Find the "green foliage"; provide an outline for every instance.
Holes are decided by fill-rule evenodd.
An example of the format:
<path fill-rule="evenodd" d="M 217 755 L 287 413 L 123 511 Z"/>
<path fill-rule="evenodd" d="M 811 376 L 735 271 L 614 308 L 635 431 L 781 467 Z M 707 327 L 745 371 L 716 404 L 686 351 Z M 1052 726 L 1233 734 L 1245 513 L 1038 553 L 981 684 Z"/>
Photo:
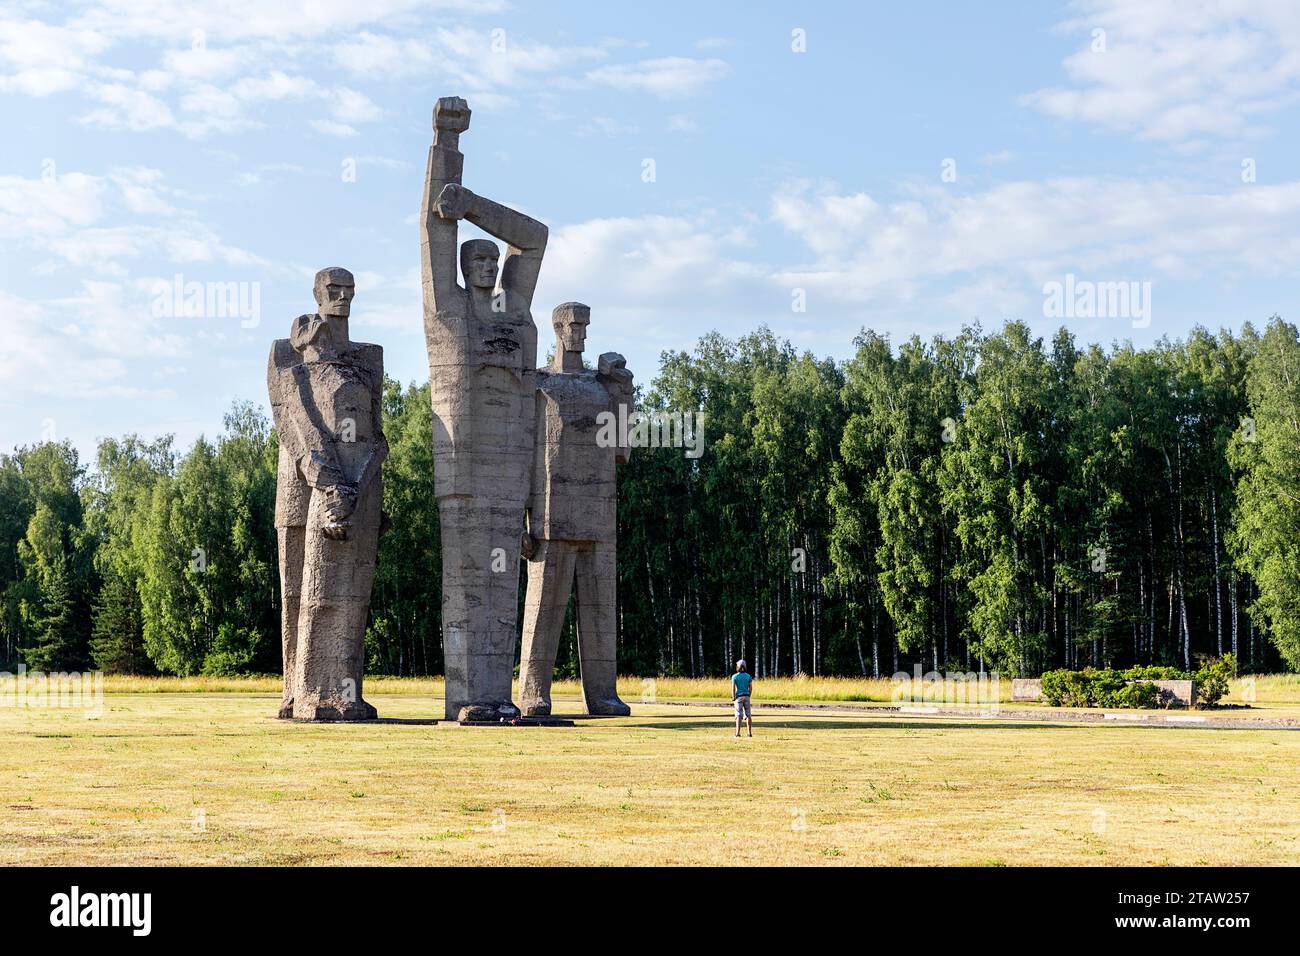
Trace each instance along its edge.
<path fill-rule="evenodd" d="M 709 332 L 689 351 L 664 352 L 658 374 L 637 369 L 640 407 L 704 416 L 704 455 L 688 459 L 679 448 L 640 448 L 619 471 L 618 653 L 624 672 L 700 676 L 728 673 L 741 656 L 758 677 L 792 674 L 886 674 L 918 664 L 935 670 L 1089 674 L 1048 680 L 1063 701 L 1141 701 L 1131 682 L 1185 675 L 1203 657 L 1239 660 L 1246 671 L 1300 666 L 1300 344 L 1295 326 L 1274 319 L 1264 333 L 1193 330 L 1185 342 L 1079 347 L 1064 329 L 1045 342 L 1020 323 L 900 343 L 865 329 L 843 364 L 799 352 L 766 329 L 734 340 Z M 216 436 L 174 453 L 170 437 L 104 439 L 89 474 L 69 444 L 48 443 L 0 455 L 0 664 L 186 674 L 278 671 L 280 610 L 274 506 L 277 439 L 258 406 L 236 403 Z M 441 672 L 441 563 L 428 388 L 385 382 L 384 507 L 392 526 L 381 542 L 365 645 L 368 672 L 415 675 Z M 1196 671 L 1201 702 L 1218 700 L 1229 668 L 1220 661 Z M 562 674 L 577 671 L 576 636 L 569 621 L 556 666 Z"/>
<path fill-rule="evenodd" d="M 1080 671 L 1061 669 L 1044 672 L 1041 678 L 1041 690 L 1044 701 L 1053 706 L 1080 707 L 1146 708 L 1158 706 L 1159 691 L 1151 681 L 1164 680 L 1189 680 L 1194 681 L 1197 705 L 1212 707 L 1228 692 L 1230 679 L 1236 675 L 1236 661 L 1229 653 L 1220 659 L 1205 663 L 1194 674 L 1167 666 L 1135 666 L 1121 670 L 1086 668 Z"/>
<path fill-rule="evenodd" d="M 1236 676 L 1236 662 L 1233 654 L 1227 654 L 1223 658 L 1203 664 L 1192 677 L 1196 683 L 1197 702 L 1200 706 L 1214 707 L 1221 698 L 1228 693 L 1230 680 Z"/>
<path fill-rule="evenodd" d="M 373 624 L 368 635 L 367 662 L 369 672 L 405 675 L 441 673 L 442 655 L 440 635 L 441 579 L 440 527 L 433 492 L 432 433 L 431 405 L 428 385 L 404 388 L 389 379 L 384 388 L 384 428 L 390 451 L 382 469 L 384 509 L 392 524 L 381 540 L 371 603 Z"/>
<path fill-rule="evenodd" d="M 1154 684 L 1140 682 L 1141 678 L 1129 678 L 1125 673 L 1106 669 L 1085 668 L 1081 672 L 1061 669 L 1046 672 L 1041 676 L 1043 700 L 1053 706 L 1076 707 L 1133 708 L 1152 708 L 1157 706 L 1158 690 Z"/>
<path fill-rule="evenodd" d="M 1157 707 L 1159 702 L 1159 690 L 1155 684 L 1134 681 L 1112 690 L 1108 703 L 1097 705 L 1125 709 L 1153 709 Z"/>
<path fill-rule="evenodd" d="M 1250 361 L 1246 385 L 1250 415 L 1232 430 L 1228 455 L 1238 474 L 1236 523 L 1229 536 L 1238 568 L 1254 580 L 1257 595 L 1248 610 L 1257 625 L 1268 632 L 1284 661 L 1292 670 L 1300 670 L 1300 533 L 1300 375 L 1300 338 L 1296 326 L 1274 317 L 1260 341 L 1257 352 Z"/>

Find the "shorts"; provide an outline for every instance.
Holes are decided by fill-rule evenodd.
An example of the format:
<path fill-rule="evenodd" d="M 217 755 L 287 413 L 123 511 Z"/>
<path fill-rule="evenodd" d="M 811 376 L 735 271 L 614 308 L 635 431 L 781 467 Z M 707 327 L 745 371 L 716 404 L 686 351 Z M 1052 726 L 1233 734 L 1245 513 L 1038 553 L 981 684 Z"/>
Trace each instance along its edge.
<path fill-rule="evenodd" d="M 750 696 L 746 695 L 734 698 L 735 715 L 738 720 L 742 718 L 752 719 Z"/>

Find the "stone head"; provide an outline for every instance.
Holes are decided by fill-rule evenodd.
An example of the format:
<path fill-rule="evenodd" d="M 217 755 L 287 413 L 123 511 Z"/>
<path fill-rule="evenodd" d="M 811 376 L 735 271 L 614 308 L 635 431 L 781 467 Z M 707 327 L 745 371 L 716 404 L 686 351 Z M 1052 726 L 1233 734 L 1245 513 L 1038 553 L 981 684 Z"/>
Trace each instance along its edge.
<path fill-rule="evenodd" d="M 498 272 L 499 248 L 495 242 L 485 239 L 474 239 L 463 242 L 460 252 L 461 271 L 468 287 L 491 290 L 495 288 Z"/>
<path fill-rule="evenodd" d="M 347 319 L 350 314 L 350 305 L 355 293 L 355 283 L 352 273 L 340 267 L 331 267 L 320 270 L 315 276 L 314 293 L 320 316 Z"/>
<path fill-rule="evenodd" d="M 581 353 L 584 349 L 586 332 L 590 321 L 590 306 L 577 302 L 567 302 L 555 307 L 552 317 L 553 327 L 556 333 L 558 346 L 565 352 Z"/>

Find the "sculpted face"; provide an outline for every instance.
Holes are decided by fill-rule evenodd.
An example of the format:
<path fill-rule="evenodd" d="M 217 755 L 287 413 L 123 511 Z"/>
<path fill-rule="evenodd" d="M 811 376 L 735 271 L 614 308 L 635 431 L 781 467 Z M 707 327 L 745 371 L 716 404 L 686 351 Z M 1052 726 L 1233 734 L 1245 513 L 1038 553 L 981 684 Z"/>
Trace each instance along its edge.
<path fill-rule="evenodd" d="M 499 251 L 495 243 L 485 240 L 472 240 L 463 245 L 461 265 L 465 280 L 470 287 L 485 290 L 495 289 L 497 279 Z"/>
<path fill-rule="evenodd" d="M 350 305 L 355 293 L 355 288 L 353 283 L 336 280 L 331 280 L 325 286 L 319 302 L 319 311 L 322 316 L 341 318 L 347 318 L 350 314 Z"/>
<path fill-rule="evenodd" d="M 590 320 L 589 314 L 577 312 L 555 316 L 554 325 L 558 340 L 564 351 L 580 353 L 584 350 L 586 333 Z"/>

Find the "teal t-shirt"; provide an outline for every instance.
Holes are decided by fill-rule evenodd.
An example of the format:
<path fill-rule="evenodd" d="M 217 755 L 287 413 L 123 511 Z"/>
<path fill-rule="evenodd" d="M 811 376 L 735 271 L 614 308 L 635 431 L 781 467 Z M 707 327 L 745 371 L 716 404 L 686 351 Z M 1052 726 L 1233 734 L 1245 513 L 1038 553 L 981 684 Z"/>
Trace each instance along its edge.
<path fill-rule="evenodd" d="M 732 675 L 731 680 L 733 684 L 733 697 L 745 696 L 749 696 L 751 690 L 752 678 L 750 674 L 746 672 L 739 672 Z"/>

